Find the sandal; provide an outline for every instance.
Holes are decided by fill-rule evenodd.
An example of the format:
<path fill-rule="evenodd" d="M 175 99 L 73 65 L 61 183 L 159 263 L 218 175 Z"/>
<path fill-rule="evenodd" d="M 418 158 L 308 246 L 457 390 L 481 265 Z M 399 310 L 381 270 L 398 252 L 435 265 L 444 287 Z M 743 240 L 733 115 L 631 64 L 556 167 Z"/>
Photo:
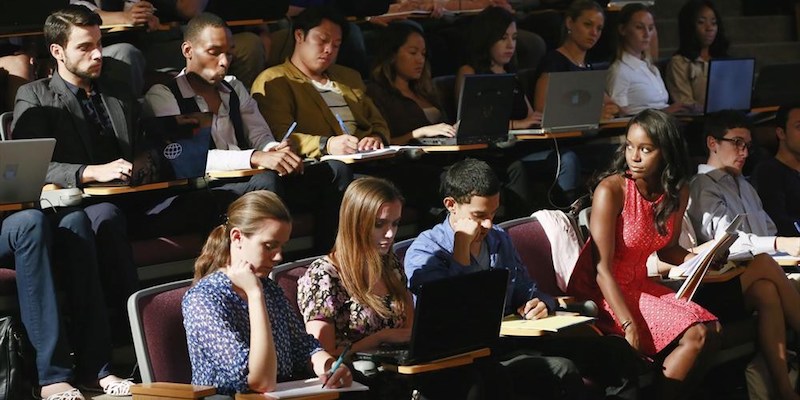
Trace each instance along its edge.
<path fill-rule="evenodd" d="M 43 399 L 44 400 L 85 400 L 84 396 L 81 393 L 78 389 L 74 388 L 69 390 L 53 394 Z"/>

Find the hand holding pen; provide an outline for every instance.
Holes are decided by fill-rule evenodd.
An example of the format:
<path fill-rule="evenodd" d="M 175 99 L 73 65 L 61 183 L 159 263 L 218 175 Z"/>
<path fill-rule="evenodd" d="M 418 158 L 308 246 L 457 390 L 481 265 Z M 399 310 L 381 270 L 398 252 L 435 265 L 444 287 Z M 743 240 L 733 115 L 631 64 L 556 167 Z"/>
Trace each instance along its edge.
<path fill-rule="evenodd" d="M 348 367 L 343 363 L 352 345 L 348 344 L 327 373 L 323 375 L 323 388 L 328 388 L 349 387 L 352 383 L 352 375 Z"/>

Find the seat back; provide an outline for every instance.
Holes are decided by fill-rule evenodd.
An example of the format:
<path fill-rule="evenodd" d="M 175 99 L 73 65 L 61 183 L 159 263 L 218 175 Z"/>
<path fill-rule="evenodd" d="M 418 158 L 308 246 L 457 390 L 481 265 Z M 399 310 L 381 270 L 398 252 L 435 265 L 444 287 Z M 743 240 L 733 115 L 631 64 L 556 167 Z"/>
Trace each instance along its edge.
<path fill-rule="evenodd" d="M 446 75 L 433 78 L 433 82 L 445 116 L 445 120 L 454 122 L 457 117 L 457 100 L 455 95 L 456 75 Z"/>
<path fill-rule="evenodd" d="M 416 238 L 411 238 L 395 243 L 393 247 L 393 251 L 402 265 L 403 265 L 405 255 L 408 249 L 415 239 Z"/>
<path fill-rule="evenodd" d="M 0 114 L 0 140 L 11 140 L 11 127 L 13 120 L 13 112 L 10 111 Z"/>
<path fill-rule="evenodd" d="M 143 383 L 160 382 L 191 383 L 191 368 L 181 308 L 182 298 L 192 283 L 191 279 L 167 283 L 138 291 L 128 298 L 128 311 L 133 337 L 136 356 Z"/>
<path fill-rule="evenodd" d="M 297 300 L 297 295 L 298 289 L 297 282 L 301 276 L 305 273 L 311 263 L 322 256 L 315 256 L 288 263 L 282 264 L 274 268 L 270 274 L 270 278 L 280 286 L 283 290 L 284 294 L 297 314 L 301 315 Z"/>
<path fill-rule="evenodd" d="M 556 283 L 556 278 L 552 260 L 551 245 L 546 233 L 538 220 L 534 217 L 525 217 L 503 222 L 499 224 L 509 235 L 514 246 L 520 256 L 523 263 L 526 267 L 531 278 L 535 280 L 540 290 L 554 296 L 560 296 L 564 294 Z"/>
<path fill-rule="evenodd" d="M 755 85 L 754 102 L 754 106 L 776 106 L 786 104 L 794 104 L 800 101 L 800 80 L 796 79 L 797 72 L 800 68 L 800 63 L 789 63 L 787 64 L 766 65 L 760 69 Z"/>

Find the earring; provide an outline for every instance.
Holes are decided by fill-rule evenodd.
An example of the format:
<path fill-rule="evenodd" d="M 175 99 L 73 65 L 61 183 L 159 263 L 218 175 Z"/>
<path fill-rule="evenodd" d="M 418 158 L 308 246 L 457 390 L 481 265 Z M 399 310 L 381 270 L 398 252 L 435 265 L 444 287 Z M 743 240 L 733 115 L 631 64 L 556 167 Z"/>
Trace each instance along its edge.
<path fill-rule="evenodd" d="M 568 35 L 572 33 L 571 29 L 567 29 L 567 33 Z"/>

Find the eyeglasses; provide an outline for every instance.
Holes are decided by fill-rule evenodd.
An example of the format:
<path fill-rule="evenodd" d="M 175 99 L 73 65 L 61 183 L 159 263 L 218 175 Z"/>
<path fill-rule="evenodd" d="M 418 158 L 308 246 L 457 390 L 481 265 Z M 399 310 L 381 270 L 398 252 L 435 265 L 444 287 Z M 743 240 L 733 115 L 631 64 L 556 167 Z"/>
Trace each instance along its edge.
<path fill-rule="evenodd" d="M 732 138 L 727 138 L 724 137 L 720 138 L 716 138 L 716 140 L 729 142 L 735 145 L 737 149 L 741 151 L 745 149 L 749 150 L 753 147 L 753 142 L 747 142 L 744 140 L 738 137 Z"/>

